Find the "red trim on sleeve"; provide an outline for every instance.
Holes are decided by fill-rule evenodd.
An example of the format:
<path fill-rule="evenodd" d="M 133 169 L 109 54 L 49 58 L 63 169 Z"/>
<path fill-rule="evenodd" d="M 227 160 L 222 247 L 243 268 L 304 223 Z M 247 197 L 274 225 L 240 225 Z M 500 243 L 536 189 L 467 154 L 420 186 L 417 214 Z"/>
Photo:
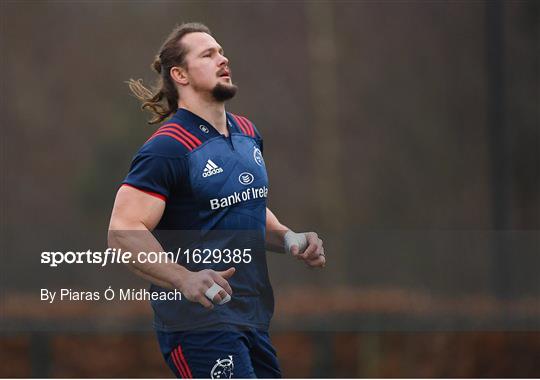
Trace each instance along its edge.
<path fill-rule="evenodd" d="M 246 129 L 245 128 L 243 124 L 238 116 L 233 114 L 233 116 L 238 126 L 244 134 L 248 134 Z"/>
<path fill-rule="evenodd" d="M 128 184 L 125 183 L 120 186 L 126 186 L 140 191 L 157 198 L 162 200 L 165 202 L 167 201 L 167 197 L 161 194 L 145 190 L 141 189 L 129 184 Z"/>
<path fill-rule="evenodd" d="M 172 133 L 164 131 L 165 132 L 162 132 L 158 130 L 158 131 L 151 136 L 147 141 L 147 142 L 156 137 L 162 135 L 168 136 L 173 138 L 184 145 L 188 150 L 192 151 L 193 149 L 186 140 Z"/>
<path fill-rule="evenodd" d="M 153 135 L 157 135 L 158 133 L 165 132 L 173 133 L 174 134 L 185 142 L 187 142 L 192 148 L 192 149 L 197 147 L 197 144 L 184 135 L 176 128 L 171 127 L 167 127 L 163 126 Z"/>
<path fill-rule="evenodd" d="M 166 124 L 162 127 L 174 127 L 178 129 L 180 133 L 181 133 L 191 141 L 195 143 L 198 146 L 202 144 L 202 142 L 194 135 L 189 132 L 184 128 L 181 125 L 173 123 L 168 123 L 170 124 Z"/>
<path fill-rule="evenodd" d="M 173 123 L 169 123 L 162 126 L 153 134 L 150 137 L 146 142 L 158 136 L 163 135 L 171 137 L 183 144 L 187 148 L 191 151 L 198 146 L 202 145 L 202 143 L 197 137 L 190 133 L 184 128 L 177 124 Z"/>
<path fill-rule="evenodd" d="M 242 116 L 239 117 L 245 122 L 245 123 L 248 130 L 249 134 L 251 137 L 255 137 L 254 129 L 251 122 L 246 118 Z"/>

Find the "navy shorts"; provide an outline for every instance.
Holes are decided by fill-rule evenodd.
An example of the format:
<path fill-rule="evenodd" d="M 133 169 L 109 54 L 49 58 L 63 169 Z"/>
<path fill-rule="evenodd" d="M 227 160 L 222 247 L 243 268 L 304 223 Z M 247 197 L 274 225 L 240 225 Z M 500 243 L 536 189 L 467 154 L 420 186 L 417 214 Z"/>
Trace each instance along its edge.
<path fill-rule="evenodd" d="M 178 378 L 208 378 L 217 379 L 240 378 L 281 378 L 281 372 L 276 354 L 267 332 L 252 329 L 248 330 L 197 331 L 167 332 L 156 331 L 161 351 L 167 364 Z"/>

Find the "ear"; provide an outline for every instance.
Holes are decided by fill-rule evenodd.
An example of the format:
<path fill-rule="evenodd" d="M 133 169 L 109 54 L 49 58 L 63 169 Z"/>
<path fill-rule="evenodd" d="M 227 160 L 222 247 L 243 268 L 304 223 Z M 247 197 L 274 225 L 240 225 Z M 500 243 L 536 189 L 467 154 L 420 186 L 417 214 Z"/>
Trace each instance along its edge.
<path fill-rule="evenodd" d="M 170 75 L 173 80 L 177 83 L 181 85 L 187 85 L 189 84 L 189 80 L 187 76 L 187 71 L 181 67 L 177 66 L 175 66 L 170 69 Z"/>

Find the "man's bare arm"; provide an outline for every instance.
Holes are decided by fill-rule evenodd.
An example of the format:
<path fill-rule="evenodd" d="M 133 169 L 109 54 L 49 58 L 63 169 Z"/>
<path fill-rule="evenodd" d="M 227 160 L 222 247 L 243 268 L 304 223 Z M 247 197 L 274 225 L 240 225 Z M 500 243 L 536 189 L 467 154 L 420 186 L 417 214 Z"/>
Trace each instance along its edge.
<path fill-rule="evenodd" d="M 165 208 L 165 202 L 157 198 L 132 188 L 123 186 L 118 191 L 112 213 L 108 233 L 108 243 L 111 248 L 120 248 L 132 252 L 160 252 L 164 249 L 151 233 L 161 218 Z M 132 271 L 155 284 L 168 289 L 174 289 L 179 287 L 179 280 L 185 273 L 185 268 L 173 263 L 160 263 L 152 264 L 136 262 L 127 264 Z"/>
<path fill-rule="evenodd" d="M 271 210 L 267 208 L 266 211 L 266 244 L 268 249 L 274 252 L 285 253 L 284 240 L 284 236 L 289 230 L 289 228 L 279 222 L 279 221 L 275 215 Z"/>
<path fill-rule="evenodd" d="M 108 240 L 110 248 L 120 248 L 126 251 L 135 252 L 160 252 L 165 250 L 155 238 L 151 232 L 158 224 L 165 209 L 165 201 L 133 188 L 123 186 L 118 191 L 112 213 L 109 227 Z M 227 296 L 225 292 L 232 295 L 232 290 L 226 280 L 234 274 L 234 268 L 230 268 L 226 271 L 220 272 L 205 270 L 198 272 L 192 272 L 175 262 L 157 263 L 150 263 L 134 262 L 127 265 L 135 273 L 145 279 L 159 286 L 170 289 L 179 289 L 188 300 L 201 303 L 205 307 L 212 308 L 212 303 L 205 297 L 205 291 L 215 283 L 219 285 L 224 289 L 214 297 L 214 302 L 218 303 Z"/>

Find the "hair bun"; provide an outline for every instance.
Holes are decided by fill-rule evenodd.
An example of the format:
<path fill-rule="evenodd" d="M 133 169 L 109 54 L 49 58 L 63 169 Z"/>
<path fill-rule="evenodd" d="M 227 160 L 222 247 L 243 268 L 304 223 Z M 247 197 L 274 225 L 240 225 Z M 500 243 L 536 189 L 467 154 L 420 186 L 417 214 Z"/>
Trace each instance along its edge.
<path fill-rule="evenodd" d="M 152 67 L 157 73 L 161 74 L 162 68 L 161 60 L 160 59 L 157 55 L 152 65 Z"/>

